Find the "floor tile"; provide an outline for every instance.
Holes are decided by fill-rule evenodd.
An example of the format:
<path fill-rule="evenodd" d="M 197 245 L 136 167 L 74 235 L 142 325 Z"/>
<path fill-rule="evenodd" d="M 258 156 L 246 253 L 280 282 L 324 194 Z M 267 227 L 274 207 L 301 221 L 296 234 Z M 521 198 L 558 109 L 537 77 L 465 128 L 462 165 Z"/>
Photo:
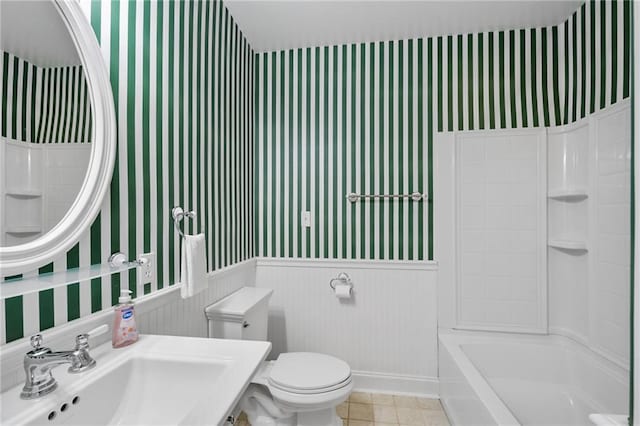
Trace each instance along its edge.
<path fill-rule="evenodd" d="M 349 426 L 374 426 L 374 423 L 370 421 L 351 420 L 349 420 L 348 425 Z"/>
<path fill-rule="evenodd" d="M 377 423 L 397 423 L 398 419 L 397 420 L 396 409 L 394 406 L 377 405 L 373 405 L 374 417 L 374 421 Z"/>
<path fill-rule="evenodd" d="M 349 420 L 353 419 L 356 420 L 360 420 L 373 421 L 373 405 L 368 404 L 354 403 L 349 402 Z"/>
<path fill-rule="evenodd" d="M 397 407 L 412 408 L 419 408 L 418 402 L 417 398 L 412 396 L 394 395 L 393 397 L 396 408 Z"/>
<path fill-rule="evenodd" d="M 343 402 L 336 407 L 336 411 L 338 416 L 343 419 L 347 419 L 348 417 L 348 411 L 349 403 L 347 402 Z"/>
<path fill-rule="evenodd" d="M 447 417 L 444 412 L 435 411 L 431 410 L 423 410 L 424 425 L 429 426 L 449 426 L 450 424 Z"/>
<path fill-rule="evenodd" d="M 349 402 L 358 403 L 371 404 L 372 402 L 372 396 L 370 393 L 356 392 L 352 392 L 349 398 Z"/>
<path fill-rule="evenodd" d="M 373 404 L 382 405 L 394 405 L 394 399 L 392 395 L 386 394 L 371 394 L 371 396 Z"/>
<path fill-rule="evenodd" d="M 441 405 L 439 399 L 417 398 L 418 407 L 422 409 L 431 410 L 436 410 L 441 411 L 443 410 Z"/>
<path fill-rule="evenodd" d="M 418 409 L 414 408 L 400 407 L 396 407 L 397 416 L 400 424 L 422 426 L 425 422 L 425 418 L 423 414 L 423 410 Z"/>

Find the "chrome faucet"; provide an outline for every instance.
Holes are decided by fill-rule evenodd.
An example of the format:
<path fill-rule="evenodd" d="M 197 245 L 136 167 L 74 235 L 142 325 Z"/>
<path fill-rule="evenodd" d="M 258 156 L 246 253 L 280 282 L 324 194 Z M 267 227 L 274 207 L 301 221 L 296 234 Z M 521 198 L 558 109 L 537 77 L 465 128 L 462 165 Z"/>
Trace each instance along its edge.
<path fill-rule="evenodd" d="M 25 385 L 20 395 L 22 399 L 35 399 L 50 393 L 57 388 L 57 383 L 50 370 L 59 365 L 68 363 L 71 364 L 68 370 L 71 373 L 79 373 L 92 368 L 96 365 L 96 361 L 89 355 L 89 334 L 81 334 L 76 337 L 76 345 L 75 349 L 68 351 L 53 352 L 50 348 L 42 347 L 42 337 L 39 333 L 31 337 L 31 344 L 34 348 L 26 354 L 24 358 L 24 367 L 26 375 Z"/>

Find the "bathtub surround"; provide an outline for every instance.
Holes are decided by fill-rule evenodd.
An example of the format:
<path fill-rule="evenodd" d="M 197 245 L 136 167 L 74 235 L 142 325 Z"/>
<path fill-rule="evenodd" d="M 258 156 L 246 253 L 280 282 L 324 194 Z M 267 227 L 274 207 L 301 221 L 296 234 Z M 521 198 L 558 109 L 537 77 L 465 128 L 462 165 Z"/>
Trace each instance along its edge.
<path fill-rule="evenodd" d="M 542 127 L 570 123 L 630 96 L 630 2 L 587 2 L 558 26 L 311 48 L 255 54 L 254 138 L 255 162 L 255 247 L 257 256 L 365 259 L 434 259 L 433 244 L 433 178 L 432 144 L 434 133 L 444 131 Z M 347 193 L 404 193 L 418 190 L 430 195 L 430 202 L 345 202 Z M 313 228 L 302 227 L 300 211 L 311 211 Z"/>
<path fill-rule="evenodd" d="M 81 4 L 96 33 L 110 74 L 118 123 L 118 152 L 110 193 L 92 227 L 65 256 L 35 271 L 24 271 L 23 277 L 105 262 L 111 253 L 121 250 L 133 258 L 142 253 L 154 252 L 156 256 L 156 282 L 145 284 L 135 271 L 9 299 L 0 305 L 0 343 L 9 342 L 110 307 L 117 302 L 120 287 L 132 289 L 135 296 L 155 291 L 178 281 L 180 250 L 170 216 L 170 209 L 177 205 L 198 212 L 197 220 L 186 229 L 190 233 L 205 232 L 207 240 L 208 271 L 212 271 L 252 257 L 252 224 L 250 220 L 253 202 L 252 131 L 253 51 L 222 3 L 205 1 L 184 2 L 171 0 L 118 2 L 81 0 Z"/>
<path fill-rule="evenodd" d="M 10 53 L 1 51 L 2 61 L 0 65 L 0 80 L 2 84 L 2 136 L 13 140 L 36 143 L 79 143 L 90 142 L 92 137 L 91 108 L 83 69 L 81 65 L 60 67 L 40 67 Z"/>

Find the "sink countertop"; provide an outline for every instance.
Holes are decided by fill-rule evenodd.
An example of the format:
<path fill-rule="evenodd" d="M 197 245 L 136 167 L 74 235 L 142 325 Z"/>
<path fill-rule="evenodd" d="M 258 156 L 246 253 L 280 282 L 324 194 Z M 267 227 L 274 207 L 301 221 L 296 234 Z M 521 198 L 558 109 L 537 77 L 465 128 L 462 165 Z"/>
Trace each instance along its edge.
<path fill-rule="evenodd" d="M 145 395 L 126 395 L 126 386 L 134 380 L 130 377 L 139 373 L 136 390 L 149 388 L 149 393 L 154 391 L 154 374 L 137 372 L 136 365 L 144 367 L 146 363 L 165 362 L 178 366 L 174 374 L 181 375 L 180 366 L 190 367 L 192 372 L 187 390 L 198 396 L 170 395 L 180 387 L 168 386 L 167 395 L 173 404 L 158 400 L 159 408 L 171 414 L 162 418 L 173 424 L 222 424 L 239 400 L 255 372 L 271 350 L 271 342 L 151 335 L 141 335 L 138 342 L 124 348 L 114 349 L 107 343 L 91 349 L 90 353 L 97 362 L 97 367 L 82 373 L 72 374 L 67 372 L 68 365 L 62 365 L 51 370 L 58 383 L 58 388 L 49 394 L 35 400 L 24 400 L 19 397 L 23 385 L 11 388 L 0 395 L 1 424 L 74 424 L 65 421 L 64 414 L 60 412 L 61 404 L 70 402 L 74 396 L 79 395 L 82 401 L 67 412 L 83 410 L 82 396 L 91 388 L 99 389 L 102 383 L 107 383 L 115 377 L 114 373 L 128 367 L 121 375 L 126 374 L 123 382 L 117 384 L 122 391 L 113 400 L 124 399 L 113 407 L 123 413 L 104 413 L 104 419 L 94 408 L 91 420 L 97 424 L 133 424 L 146 421 L 144 409 L 133 408 L 128 411 L 136 417 L 128 418 L 126 405 L 141 406 L 132 401 L 129 405 L 125 399 L 138 398 L 154 412 L 154 402 L 144 401 Z M 60 415 L 56 422 L 47 422 L 47 416 L 55 409 Z M 210 366 L 218 370 L 208 381 L 205 369 Z M 204 372 L 201 376 L 194 376 L 193 369 Z M 111 405 L 114 401 L 104 402 L 104 406 Z M 113 389 L 109 388 L 109 395 L 113 395 Z M 178 379 L 172 383 L 180 384 Z M 157 418 L 152 420 L 157 425 Z"/>

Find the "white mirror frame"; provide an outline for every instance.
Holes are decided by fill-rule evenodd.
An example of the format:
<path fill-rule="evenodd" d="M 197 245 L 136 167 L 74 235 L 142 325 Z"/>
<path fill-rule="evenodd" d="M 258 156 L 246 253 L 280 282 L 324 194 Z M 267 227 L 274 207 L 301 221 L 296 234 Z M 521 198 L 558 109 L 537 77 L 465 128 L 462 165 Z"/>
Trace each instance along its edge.
<path fill-rule="evenodd" d="M 20 245 L 0 248 L 0 275 L 7 276 L 28 272 L 45 265 L 62 255 L 79 241 L 82 234 L 87 231 L 101 209 L 103 199 L 110 185 L 116 153 L 116 122 L 112 91 L 107 69 L 94 31 L 77 1 L 61 0 L 52 0 L 66 25 L 75 44 L 82 62 L 93 107 L 94 117 L 92 148 L 86 176 L 79 193 L 71 207 L 61 221 L 52 229 L 36 240 Z"/>

